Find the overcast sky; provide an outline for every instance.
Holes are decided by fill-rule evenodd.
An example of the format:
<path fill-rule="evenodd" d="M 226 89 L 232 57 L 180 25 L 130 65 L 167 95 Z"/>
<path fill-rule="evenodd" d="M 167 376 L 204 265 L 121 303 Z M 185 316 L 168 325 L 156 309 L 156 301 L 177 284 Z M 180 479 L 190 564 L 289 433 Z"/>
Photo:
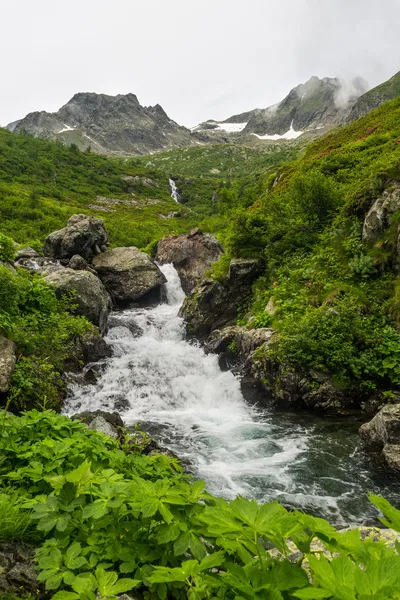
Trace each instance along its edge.
<path fill-rule="evenodd" d="M 400 69 L 400 0 L 66 0 L 0 0 L 0 47 L 1 63 L 0 124 L 4 125 L 34 110 L 56 111 L 77 92 L 84 91 L 112 94 L 134 92 L 143 105 L 161 104 L 172 119 L 189 126 L 210 118 L 221 119 L 257 107 L 266 107 L 282 99 L 290 89 L 313 75 L 349 77 L 362 76 L 373 86 L 388 78 Z"/>

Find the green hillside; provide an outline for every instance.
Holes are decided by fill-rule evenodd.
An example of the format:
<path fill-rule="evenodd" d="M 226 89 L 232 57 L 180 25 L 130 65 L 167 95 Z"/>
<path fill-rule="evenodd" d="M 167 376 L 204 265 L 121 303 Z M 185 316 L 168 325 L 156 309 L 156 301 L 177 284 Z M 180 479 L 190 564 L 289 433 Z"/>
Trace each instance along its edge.
<path fill-rule="evenodd" d="M 381 386 L 391 388 L 400 384 L 400 336 L 396 329 L 400 323 L 400 278 L 395 273 L 398 213 L 392 216 L 392 224 L 373 247 L 367 247 L 360 241 L 363 220 L 373 200 L 386 190 L 398 185 L 400 178 L 400 99 L 395 99 L 350 125 L 332 132 L 308 146 L 297 161 L 278 170 L 265 180 L 265 190 L 250 207 L 236 194 L 232 194 L 231 205 L 224 209 L 227 226 L 223 238 L 233 256 L 261 256 L 265 263 L 265 272 L 255 288 L 253 305 L 240 321 L 257 327 L 270 325 L 278 330 L 280 337 L 272 352 L 276 358 L 306 372 L 312 368 L 328 373 L 341 385 L 355 384 L 370 389 Z M 274 316 L 264 310 L 271 297 L 276 307 Z"/>

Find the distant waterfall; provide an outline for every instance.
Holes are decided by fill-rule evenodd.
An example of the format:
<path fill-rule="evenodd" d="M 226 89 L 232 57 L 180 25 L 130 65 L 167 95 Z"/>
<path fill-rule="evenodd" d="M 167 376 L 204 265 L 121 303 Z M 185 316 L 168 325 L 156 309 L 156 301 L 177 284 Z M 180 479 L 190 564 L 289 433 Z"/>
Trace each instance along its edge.
<path fill-rule="evenodd" d="M 171 197 L 178 203 L 180 203 L 180 198 L 175 181 L 171 178 L 169 178 L 169 182 L 171 189 Z"/>

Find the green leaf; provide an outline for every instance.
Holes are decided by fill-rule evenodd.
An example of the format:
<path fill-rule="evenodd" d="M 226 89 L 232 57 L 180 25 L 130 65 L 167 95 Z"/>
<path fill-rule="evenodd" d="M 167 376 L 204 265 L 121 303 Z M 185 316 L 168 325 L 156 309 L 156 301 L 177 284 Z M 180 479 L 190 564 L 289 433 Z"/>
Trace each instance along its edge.
<path fill-rule="evenodd" d="M 201 561 L 200 566 L 200 571 L 202 571 L 218 567 L 224 563 L 225 559 L 225 554 L 222 550 L 218 552 L 214 553 L 207 556 Z"/>
<path fill-rule="evenodd" d="M 302 600 L 322 600 L 332 598 L 332 594 L 325 590 L 313 588 L 306 588 L 293 593 L 293 596 Z"/>
<path fill-rule="evenodd" d="M 104 499 L 98 499 L 93 502 L 89 504 L 84 507 L 82 517 L 85 519 L 91 518 L 95 519 L 99 519 L 109 512 L 109 510 Z"/>
<path fill-rule="evenodd" d="M 79 595 L 78 593 L 70 592 L 62 590 L 58 592 L 52 596 L 52 600 L 77 600 L 79 599 Z"/>
<path fill-rule="evenodd" d="M 180 535 L 180 537 L 175 541 L 174 546 L 174 554 L 175 556 L 179 556 L 185 553 L 188 549 L 190 541 L 191 536 L 191 532 L 185 532 Z"/>
<path fill-rule="evenodd" d="M 163 525 L 158 528 L 157 533 L 157 540 L 158 544 L 166 544 L 177 539 L 181 532 L 179 525 L 175 523 L 171 525 Z"/>
<path fill-rule="evenodd" d="M 204 545 L 199 539 L 193 532 L 191 532 L 189 544 L 189 547 L 190 551 L 194 558 L 200 561 L 206 556 L 207 552 L 207 551 Z"/>

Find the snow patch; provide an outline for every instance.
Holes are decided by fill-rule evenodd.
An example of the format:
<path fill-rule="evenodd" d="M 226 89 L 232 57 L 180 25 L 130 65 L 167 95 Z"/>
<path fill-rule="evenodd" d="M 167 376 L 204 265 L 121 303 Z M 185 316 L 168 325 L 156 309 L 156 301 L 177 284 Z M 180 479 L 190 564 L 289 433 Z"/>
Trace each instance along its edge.
<path fill-rule="evenodd" d="M 208 130 L 211 131 L 224 131 L 228 133 L 238 133 L 244 130 L 247 124 L 248 123 L 231 123 L 215 122 L 213 121 L 208 123 L 211 125 L 215 125 L 215 128 Z M 203 130 L 201 125 L 196 126 L 191 128 L 192 132 L 199 130 Z"/>
<path fill-rule="evenodd" d="M 251 134 L 255 136 L 259 139 L 262 140 L 270 140 L 274 141 L 281 140 L 292 140 L 297 138 L 305 132 L 301 131 L 295 131 L 293 127 L 293 119 L 290 128 L 287 132 L 282 135 L 276 134 L 272 135 L 268 135 L 268 134 L 262 136 L 254 133 Z"/>
<path fill-rule="evenodd" d="M 75 130 L 75 126 L 71 127 L 65 124 L 64 123 L 64 128 L 57 132 L 58 134 L 63 133 L 68 131 L 72 131 Z"/>

